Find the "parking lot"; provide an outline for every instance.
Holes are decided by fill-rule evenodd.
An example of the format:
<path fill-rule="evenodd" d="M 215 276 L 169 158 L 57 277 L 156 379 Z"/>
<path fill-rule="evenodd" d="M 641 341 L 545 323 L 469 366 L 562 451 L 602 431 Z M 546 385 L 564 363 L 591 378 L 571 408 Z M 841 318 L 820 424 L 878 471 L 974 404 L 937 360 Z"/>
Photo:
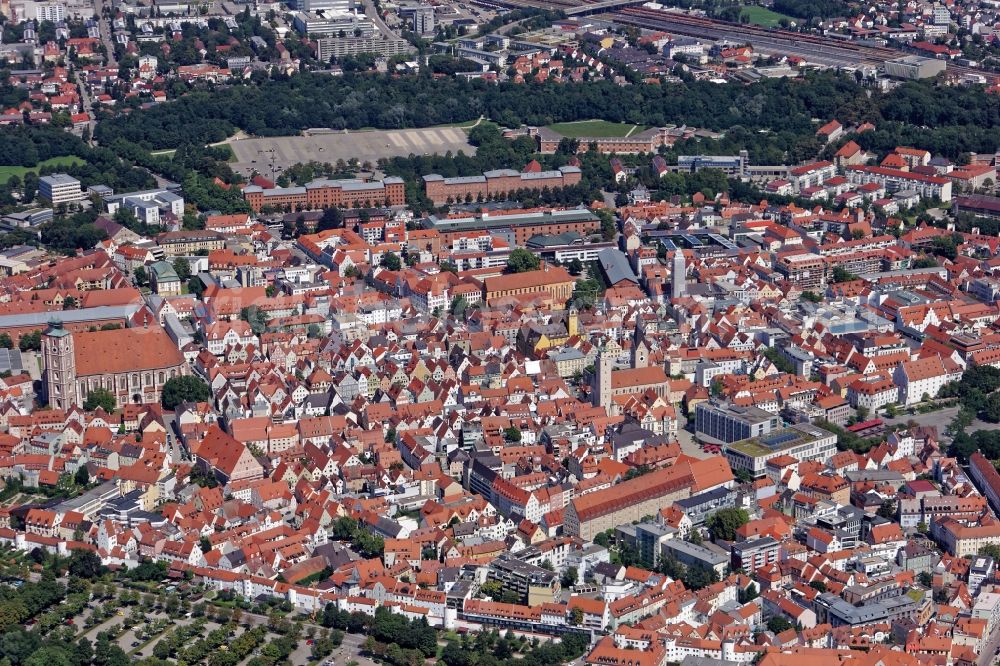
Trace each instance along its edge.
<path fill-rule="evenodd" d="M 466 132 L 459 128 L 446 127 L 408 130 L 382 130 L 324 133 L 305 136 L 256 138 L 233 140 L 229 144 L 236 158 L 233 168 L 245 175 L 255 171 L 268 177 L 272 176 L 272 160 L 275 175 L 297 163 L 317 162 L 335 164 L 340 160 L 347 161 L 355 157 L 360 163 L 369 162 L 374 164 L 381 158 L 463 151 L 472 155 L 476 149 L 468 143 Z"/>

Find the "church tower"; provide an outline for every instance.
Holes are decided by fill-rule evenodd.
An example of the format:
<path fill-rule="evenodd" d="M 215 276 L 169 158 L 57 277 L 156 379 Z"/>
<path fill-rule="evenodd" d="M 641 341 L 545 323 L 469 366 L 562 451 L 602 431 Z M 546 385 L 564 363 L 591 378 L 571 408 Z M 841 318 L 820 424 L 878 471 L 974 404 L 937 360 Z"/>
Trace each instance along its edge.
<path fill-rule="evenodd" d="M 685 260 L 682 251 L 679 249 L 675 251 L 672 259 L 671 288 L 671 295 L 674 299 L 683 297 L 685 293 L 686 279 L 686 269 Z"/>
<path fill-rule="evenodd" d="M 610 410 L 612 399 L 612 382 L 611 377 L 615 363 L 613 354 L 603 346 L 598 355 L 596 371 L 596 380 L 592 398 L 595 406 L 603 406 L 610 414 Z"/>
<path fill-rule="evenodd" d="M 645 368 L 649 366 L 649 351 L 650 351 L 643 338 L 637 338 L 633 345 L 632 358 L 632 368 Z"/>
<path fill-rule="evenodd" d="M 578 311 L 576 306 L 569 308 L 567 324 L 567 332 L 569 337 L 577 336 L 579 333 L 579 326 Z"/>
<path fill-rule="evenodd" d="M 74 346 L 72 334 L 64 328 L 62 322 L 55 321 L 50 323 L 42 338 L 42 355 L 46 396 L 49 406 L 56 409 L 67 409 L 76 403 L 76 372 Z"/>

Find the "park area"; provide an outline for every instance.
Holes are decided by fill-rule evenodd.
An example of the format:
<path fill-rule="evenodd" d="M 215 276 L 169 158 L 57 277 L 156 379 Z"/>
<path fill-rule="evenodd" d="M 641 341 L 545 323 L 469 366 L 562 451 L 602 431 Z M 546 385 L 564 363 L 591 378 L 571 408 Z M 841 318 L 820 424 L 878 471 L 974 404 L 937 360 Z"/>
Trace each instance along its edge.
<path fill-rule="evenodd" d="M 744 8 L 741 13 L 746 16 L 749 23 L 760 26 L 770 28 L 779 26 L 782 19 L 785 19 L 791 22 L 796 22 L 795 18 L 779 13 L 765 7 L 755 5 L 751 5 Z"/>
<path fill-rule="evenodd" d="M 47 167 L 54 169 L 85 164 L 81 158 L 74 156 L 58 156 L 40 162 L 35 166 L 30 167 L 18 166 L 0 166 L 0 183 L 7 182 L 13 175 L 23 179 L 24 175 L 29 172 L 39 173 L 40 169 Z"/>
<path fill-rule="evenodd" d="M 610 122 L 601 120 L 587 120 L 574 122 L 556 123 L 548 126 L 549 129 L 563 136 L 571 138 L 593 138 L 626 137 L 644 130 L 645 126 Z"/>

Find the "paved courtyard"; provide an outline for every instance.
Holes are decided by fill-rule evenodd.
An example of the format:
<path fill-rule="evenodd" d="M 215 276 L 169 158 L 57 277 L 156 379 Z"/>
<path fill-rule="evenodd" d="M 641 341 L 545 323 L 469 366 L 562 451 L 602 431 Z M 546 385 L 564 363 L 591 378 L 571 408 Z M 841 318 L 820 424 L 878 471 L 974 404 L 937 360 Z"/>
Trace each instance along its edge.
<path fill-rule="evenodd" d="M 352 157 L 363 163 L 367 161 L 374 164 L 381 158 L 463 151 L 467 154 L 475 154 L 475 148 L 469 144 L 464 130 L 449 127 L 406 130 L 380 130 L 324 133 L 305 136 L 248 138 L 229 141 L 229 145 L 237 158 L 233 168 L 244 175 L 255 170 L 270 178 L 272 163 L 276 174 L 295 164 L 313 161 L 334 164 L 339 160 L 349 161 Z"/>

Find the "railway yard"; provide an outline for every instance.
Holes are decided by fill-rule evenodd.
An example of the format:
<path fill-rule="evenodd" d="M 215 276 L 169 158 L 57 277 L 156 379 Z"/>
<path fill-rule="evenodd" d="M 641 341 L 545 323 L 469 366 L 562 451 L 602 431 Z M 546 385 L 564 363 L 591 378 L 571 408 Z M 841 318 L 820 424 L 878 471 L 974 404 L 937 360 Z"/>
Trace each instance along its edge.
<path fill-rule="evenodd" d="M 642 29 L 668 32 L 683 36 L 717 41 L 726 40 L 741 43 L 750 43 L 759 53 L 779 55 L 793 55 L 820 66 L 833 67 L 851 67 L 878 66 L 907 54 L 897 49 L 852 41 L 844 37 L 827 36 L 720 20 L 672 9 L 657 9 L 648 7 L 636 0 L 602 0 L 598 2 L 581 2 L 577 0 L 482 0 L 480 4 L 510 8 L 537 8 L 563 11 L 570 16 L 592 15 L 622 25 L 633 26 Z M 957 76 L 986 73 L 977 68 L 948 63 L 948 71 Z"/>

